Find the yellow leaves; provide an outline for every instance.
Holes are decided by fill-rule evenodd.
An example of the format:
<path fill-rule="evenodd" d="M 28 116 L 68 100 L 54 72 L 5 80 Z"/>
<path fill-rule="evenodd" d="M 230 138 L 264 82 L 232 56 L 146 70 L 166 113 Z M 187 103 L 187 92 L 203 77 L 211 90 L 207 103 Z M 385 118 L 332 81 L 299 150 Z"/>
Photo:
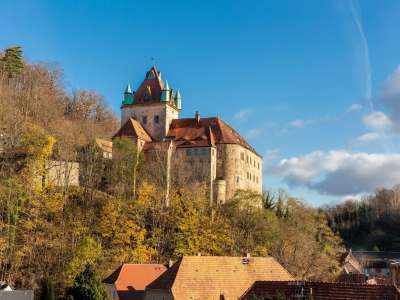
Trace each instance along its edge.
<path fill-rule="evenodd" d="M 97 241 L 90 237 L 84 237 L 80 242 L 78 246 L 75 250 L 66 270 L 66 274 L 69 282 L 72 282 L 73 278 L 79 273 L 83 270 L 86 264 L 94 264 L 96 260 L 101 256 L 102 250 L 101 245 Z"/>
<path fill-rule="evenodd" d="M 52 193 L 48 197 L 47 196 L 43 202 L 43 205 L 46 212 L 53 214 L 61 213 L 64 207 L 64 203 L 63 196 L 61 193 Z"/>

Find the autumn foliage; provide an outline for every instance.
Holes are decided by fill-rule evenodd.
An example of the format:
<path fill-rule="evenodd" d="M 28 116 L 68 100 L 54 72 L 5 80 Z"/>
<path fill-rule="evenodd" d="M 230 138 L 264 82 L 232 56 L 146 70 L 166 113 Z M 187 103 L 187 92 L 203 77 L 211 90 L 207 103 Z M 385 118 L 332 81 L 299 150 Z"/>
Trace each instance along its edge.
<path fill-rule="evenodd" d="M 95 92 L 79 91 L 69 94 L 63 90 L 61 72 L 51 66 L 23 63 L 23 68 L 3 65 L 7 62 L 3 59 L 0 64 L 0 131 L 1 135 L 0 184 L 0 278 L 18 287 L 38 289 L 45 278 L 51 278 L 58 295 L 88 292 L 75 286 L 80 274 L 94 272 L 88 266 L 93 266 L 100 277 L 107 275 L 122 263 L 163 263 L 183 255 L 222 255 L 241 256 L 248 252 L 258 256 L 272 255 L 297 278 L 331 279 L 339 269 L 338 258 L 342 252 L 341 241 L 328 227 L 325 214 L 283 193 L 259 195 L 242 190 L 224 205 L 210 207 L 206 189 L 200 184 L 195 187 L 175 186 L 170 190 L 170 205 L 166 206 L 160 181 L 151 179 L 141 158 L 127 141 L 118 141 L 119 155 L 112 161 L 104 159 L 91 144 L 96 137 L 110 138 L 116 128 L 117 120 Z M 84 177 L 79 187 L 57 187 L 40 180 L 47 173 L 46 162 L 51 159 L 70 161 L 79 160 L 86 164 Z M 263 202 L 263 208 L 253 204 Z"/>

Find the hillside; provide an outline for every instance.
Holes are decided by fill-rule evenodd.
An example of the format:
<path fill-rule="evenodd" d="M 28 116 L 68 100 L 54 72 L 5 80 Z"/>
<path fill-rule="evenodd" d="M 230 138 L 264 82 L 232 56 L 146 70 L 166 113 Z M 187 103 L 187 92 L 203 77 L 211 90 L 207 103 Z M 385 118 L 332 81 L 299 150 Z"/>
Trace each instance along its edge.
<path fill-rule="evenodd" d="M 116 131 L 117 119 L 94 91 L 77 91 L 70 95 L 63 89 L 61 71 L 44 64 L 31 64 L 23 61 L 19 47 L 5 50 L 0 63 L 0 103 L 1 141 L 0 172 L 0 279 L 22 288 L 38 288 L 42 279 L 50 280 L 56 285 L 58 295 L 62 295 L 78 273 L 88 264 L 94 265 L 99 275 L 104 276 L 122 263 L 166 262 L 171 258 L 199 253 L 213 255 L 242 255 L 248 251 L 255 256 L 271 255 L 296 277 L 322 280 L 333 278 L 339 270 L 339 258 L 343 250 L 340 239 L 329 227 L 324 213 L 282 193 L 274 196 L 266 192 L 263 196 L 241 190 L 225 204 L 210 208 L 204 185 L 175 184 L 171 186 L 171 206 L 165 207 L 163 195 L 163 174 L 161 168 L 145 168 L 133 144 L 127 139 L 114 140 L 119 153 L 111 161 L 98 154 L 92 142 L 97 137 L 109 138 Z M 79 161 L 85 173 L 79 187 L 58 187 L 36 179 L 48 171 L 45 166 L 48 160 Z M 264 207 L 254 206 L 261 200 Z"/>

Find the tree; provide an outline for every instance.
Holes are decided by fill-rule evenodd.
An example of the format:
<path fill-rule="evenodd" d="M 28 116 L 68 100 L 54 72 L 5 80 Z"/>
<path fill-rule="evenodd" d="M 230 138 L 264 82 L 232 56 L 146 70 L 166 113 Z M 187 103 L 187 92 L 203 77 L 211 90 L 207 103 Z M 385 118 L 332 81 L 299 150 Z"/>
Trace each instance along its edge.
<path fill-rule="evenodd" d="M 73 283 L 72 287 L 69 288 L 66 295 L 75 300 L 111 300 L 107 294 L 101 282 L 97 276 L 94 270 L 93 266 L 88 264 L 85 268 L 81 273 L 77 275 Z"/>
<path fill-rule="evenodd" d="M 41 282 L 40 300 L 55 300 L 55 294 L 54 285 L 50 278 L 43 278 Z"/>
<path fill-rule="evenodd" d="M 22 52 L 22 50 L 20 46 L 16 46 L 16 47 L 9 48 L 5 50 L 5 54 L 1 60 L 1 65 L 4 70 L 4 71 L 8 76 L 10 78 L 14 77 L 17 75 L 21 74 L 24 67 Z"/>

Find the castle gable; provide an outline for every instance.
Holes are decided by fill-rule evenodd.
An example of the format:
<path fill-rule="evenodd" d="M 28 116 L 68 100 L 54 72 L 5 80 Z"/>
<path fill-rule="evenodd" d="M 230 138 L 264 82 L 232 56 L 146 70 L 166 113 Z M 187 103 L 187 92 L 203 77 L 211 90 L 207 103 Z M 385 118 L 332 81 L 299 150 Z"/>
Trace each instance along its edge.
<path fill-rule="evenodd" d="M 146 131 L 139 122 L 132 118 L 129 118 L 125 123 L 113 137 L 113 138 L 120 137 L 130 137 L 142 139 L 143 141 L 150 142 L 152 141 L 152 139 L 148 133 Z"/>
<path fill-rule="evenodd" d="M 160 102 L 161 96 L 161 92 L 164 87 L 164 83 L 161 79 L 160 73 L 154 66 L 146 73 L 146 77 L 137 90 L 134 95 L 134 104 L 141 104 L 155 102 Z"/>

